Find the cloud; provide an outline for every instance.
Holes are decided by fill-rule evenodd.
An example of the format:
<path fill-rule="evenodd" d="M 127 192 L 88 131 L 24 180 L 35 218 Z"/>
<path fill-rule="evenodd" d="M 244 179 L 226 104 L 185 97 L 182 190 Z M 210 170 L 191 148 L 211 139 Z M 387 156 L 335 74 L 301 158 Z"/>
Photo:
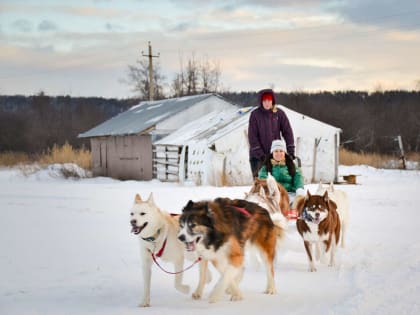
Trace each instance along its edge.
<path fill-rule="evenodd" d="M 124 28 L 121 26 L 120 25 L 108 22 L 105 24 L 105 28 L 107 31 L 114 32 L 123 31 Z"/>
<path fill-rule="evenodd" d="M 48 20 L 44 20 L 39 23 L 38 28 L 39 31 L 53 31 L 57 30 L 57 25 L 52 22 Z"/>
<path fill-rule="evenodd" d="M 184 22 L 183 22 L 176 24 L 173 28 L 172 26 L 172 31 L 179 32 L 184 32 L 190 29 L 191 29 L 192 25 L 190 23 Z"/>
<path fill-rule="evenodd" d="M 55 6 L 55 10 L 62 13 L 66 13 L 71 15 L 85 17 L 114 18 L 121 17 L 125 17 L 130 10 L 124 10 L 112 8 L 105 8 L 89 6 Z"/>
<path fill-rule="evenodd" d="M 351 1 L 342 1 L 339 5 L 330 7 L 330 10 L 337 12 L 347 21 L 361 25 L 372 25 L 387 28 L 393 28 L 411 30 L 416 29 L 420 29 L 420 1 L 416 0 L 406 0 L 400 3 L 392 0 L 353 0 Z"/>
<path fill-rule="evenodd" d="M 26 33 L 31 32 L 33 27 L 31 22 L 29 20 L 23 19 L 18 19 L 13 22 L 11 26 L 12 26 L 12 28 L 20 32 Z"/>

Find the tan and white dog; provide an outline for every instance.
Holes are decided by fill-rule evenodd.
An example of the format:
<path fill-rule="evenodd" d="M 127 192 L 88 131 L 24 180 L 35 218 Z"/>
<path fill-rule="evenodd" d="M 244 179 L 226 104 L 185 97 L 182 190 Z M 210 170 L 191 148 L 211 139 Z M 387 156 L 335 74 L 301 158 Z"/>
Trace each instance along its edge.
<path fill-rule="evenodd" d="M 344 191 L 336 189 L 332 182 L 328 185 L 324 185 L 320 182 L 317 189 L 316 194 L 321 195 L 327 191 L 330 199 L 336 203 L 337 207 L 337 211 L 339 215 L 340 219 L 341 227 L 341 235 L 340 239 L 341 247 L 344 248 L 346 243 L 346 234 L 349 222 L 349 203 L 347 194 Z"/>
<path fill-rule="evenodd" d="M 289 197 L 288 193 L 284 187 L 276 181 L 274 177 L 269 172 L 267 179 L 260 179 L 256 178 L 249 192 L 250 193 L 245 193 L 245 200 L 253 202 L 266 209 L 269 213 L 271 218 L 276 225 L 282 227 L 285 231 L 288 226 L 287 216 L 290 208 L 289 203 Z"/>
<path fill-rule="evenodd" d="M 335 202 L 329 199 L 327 190 L 323 195 L 311 195 L 307 190 L 307 197 L 298 201 L 297 206 L 299 216 L 296 222 L 296 227 L 304 242 L 304 246 L 307 254 L 309 265 L 309 271 L 313 272 L 316 271 L 313 247 L 315 246 L 316 251 L 319 260 L 319 254 L 327 256 L 329 255 L 329 266 L 335 266 L 335 259 L 336 245 L 338 244 L 340 235 L 340 220 Z"/>
<path fill-rule="evenodd" d="M 151 306 L 150 305 L 151 270 L 154 257 L 158 257 L 164 261 L 168 261 L 174 263 L 175 275 L 175 288 L 179 291 L 185 294 L 189 292 L 189 286 L 182 284 L 183 274 L 181 271 L 184 267 L 184 255 L 186 255 L 183 243 L 179 241 L 177 237 L 179 228 L 179 222 L 178 224 L 179 215 L 172 215 L 162 211 L 157 207 L 153 199 L 153 194 L 150 195 L 147 201 L 143 201 L 140 195 L 136 194 L 133 206 L 132 205 L 130 216 L 130 221 L 132 228 L 132 232 L 139 237 L 140 251 L 140 255 L 142 263 L 143 279 L 144 283 L 143 296 L 140 306 L 145 307 Z M 196 253 L 191 252 L 187 258 L 192 259 L 197 259 Z M 200 273 L 206 271 L 206 268 L 200 265 Z M 199 278 L 206 279 L 205 276 Z"/>

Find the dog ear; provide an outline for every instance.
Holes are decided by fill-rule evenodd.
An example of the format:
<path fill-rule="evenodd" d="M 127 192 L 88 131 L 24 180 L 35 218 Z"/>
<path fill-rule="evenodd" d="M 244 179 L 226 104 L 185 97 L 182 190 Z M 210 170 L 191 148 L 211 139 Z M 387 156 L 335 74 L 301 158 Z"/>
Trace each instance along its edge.
<path fill-rule="evenodd" d="M 328 204 L 329 200 L 328 194 L 328 190 L 327 192 L 326 190 L 323 196 L 324 202 Z"/>
<path fill-rule="evenodd" d="M 270 196 L 271 197 L 273 198 L 276 193 L 277 183 L 275 179 L 271 174 L 272 173 L 268 173 L 268 176 L 266 181 L 268 189 Z"/>
<path fill-rule="evenodd" d="M 186 212 L 185 211 L 190 209 L 193 205 L 194 204 L 192 200 L 189 200 L 185 207 L 183 208 L 182 212 Z"/>
<path fill-rule="evenodd" d="M 148 203 L 152 205 L 154 205 L 153 193 L 151 192 L 147 200 Z"/>
<path fill-rule="evenodd" d="M 311 195 L 308 189 L 307 191 L 307 195 L 305 199 L 307 200 L 308 199 L 312 196 Z"/>
<path fill-rule="evenodd" d="M 137 193 L 135 196 L 135 203 L 141 203 L 142 201 L 141 196 Z"/>

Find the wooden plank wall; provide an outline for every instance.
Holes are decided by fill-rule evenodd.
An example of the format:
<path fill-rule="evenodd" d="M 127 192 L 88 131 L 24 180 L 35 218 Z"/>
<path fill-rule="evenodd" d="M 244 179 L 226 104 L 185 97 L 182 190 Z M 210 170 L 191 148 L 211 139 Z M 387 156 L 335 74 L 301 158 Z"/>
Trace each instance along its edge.
<path fill-rule="evenodd" d="M 179 168 L 180 158 L 182 146 L 172 145 L 155 145 L 153 151 L 154 155 L 153 162 L 153 173 L 154 177 L 162 181 L 179 182 Z"/>

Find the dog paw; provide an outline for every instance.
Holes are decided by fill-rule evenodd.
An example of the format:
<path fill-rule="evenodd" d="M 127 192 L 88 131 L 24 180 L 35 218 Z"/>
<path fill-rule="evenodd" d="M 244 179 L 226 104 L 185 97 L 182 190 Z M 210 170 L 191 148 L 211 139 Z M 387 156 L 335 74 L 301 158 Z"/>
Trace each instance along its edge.
<path fill-rule="evenodd" d="M 175 288 L 179 291 L 185 294 L 188 294 L 190 290 L 190 287 L 187 285 L 179 285 Z"/>
<path fill-rule="evenodd" d="M 264 293 L 264 294 L 268 294 L 272 295 L 277 294 L 277 292 L 275 288 L 269 288 L 265 290 Z"/>
<path fill-rule="evenodd" d="M 309 267 L 308 271 L 311 272 L 315 272 L 318 270 L 314 267 Z"/>
<path fill-rule="evenodd" d="M 198 292 L 194 292 L 192 295 L 192 297 L 194 300 L 198 300 L 201 299 L 202 295 L 202 294 Z"/>
<path fill-rule="evenodd" d="M 139 304 L 138 307 L 150 307 L 150 302 L 143 302 Z"/>
<path fill-rule="evenodd" d="M 215 303 L 219 301 L 220 300 L 220 296 L 219 295 L 211 294 L 208 301 L 210 302 L 208 303 Z"/>
<path fill-rule="evenodd" d="M 239 293 L 231 295 L 231 299 L 229 300 L 234 301 L 238 301 L 243 299 L 243 297 L 241 293 Z"/>
<path fill-rule="evenodd" d="M 226 287 L 225 293 L 228 295 L 233 295 L 234 294 L 232 289 L 229 287 L 227 289 Z"/>

